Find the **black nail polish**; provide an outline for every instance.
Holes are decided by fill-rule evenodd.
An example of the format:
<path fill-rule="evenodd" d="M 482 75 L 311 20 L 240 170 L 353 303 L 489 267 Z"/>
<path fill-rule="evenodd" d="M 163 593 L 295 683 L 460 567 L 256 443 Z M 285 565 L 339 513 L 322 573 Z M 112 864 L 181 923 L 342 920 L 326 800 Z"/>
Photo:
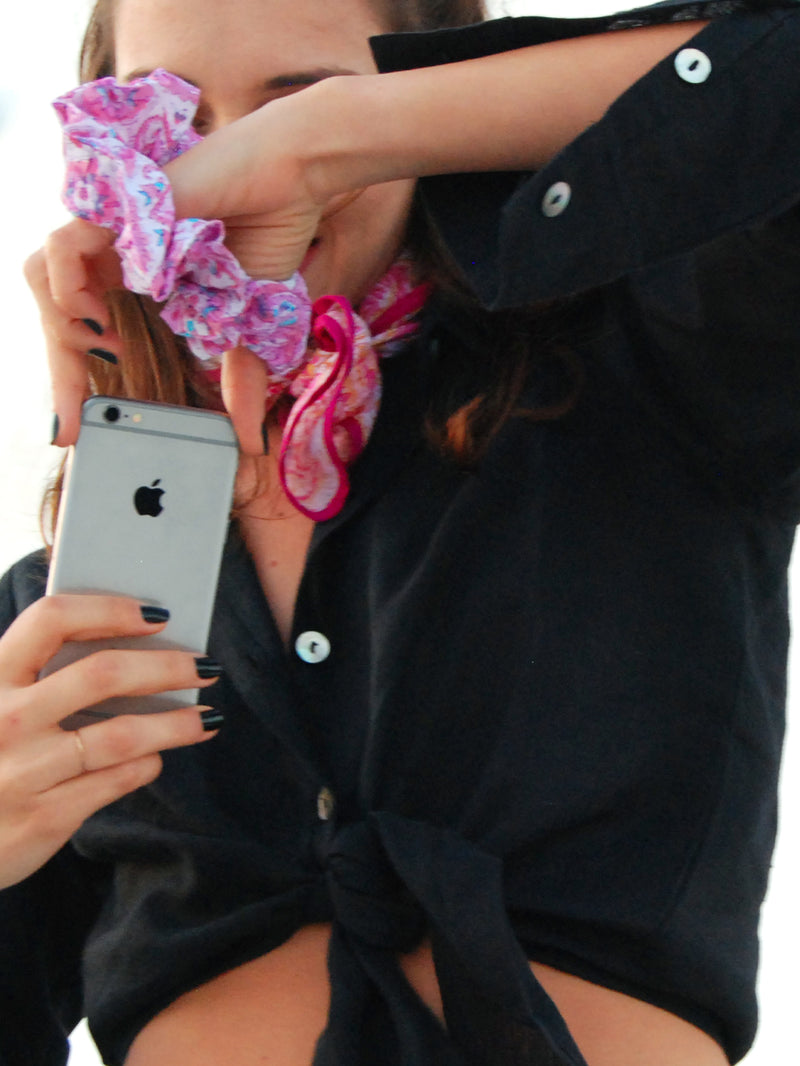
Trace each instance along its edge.
<path fill-rule="evenodd" d="M 100 336 L 104 333 L 104 329 L 96 320 L 89 318 L 85 318 L 81 321 L 97 335 Z"/>
<path fill-rule="evenodd" d="M 60 424 L 58 415 L 54 413 L 53 417 L 51 439 L 49 443 L 54 444 L 59 432 Z"/>
<path fill-rule="evenodd" d="M 219 729 L 225 723 L 225 714 L 212 708 L 208 708 L 200 712 L 200 716 L 204 731 L 209 732 Z"/>
<path fill-rule="evenodd" d="M 268 419 L 265 419 L 261 427 L 261 435 L 263 447 L 263 452 L 266 456 L 270 451 Z"/>
<path fill-rule="evenodd" d="M 202 679 L 215 678 L 219 677 L 223 672 L 222 666 L 215 660 L 209 657 L 200 657 L 195 659 L 196 668 L 198 677 Z"/>
<path fill-rule="evenodd" d="M 151 624 L 159 624 L 168 621 L 170 614 L 169 610 L 165 608 L 152 605 L 141 605 L 141 612 L 144 622 Z"/>
<path fill-rule="evenodd" d="M 114 365 L 118 365 L 118 359 L 116 355 L 102 348 L 90 348 L 87 354 L 91 355 L 108 363 Z"/>

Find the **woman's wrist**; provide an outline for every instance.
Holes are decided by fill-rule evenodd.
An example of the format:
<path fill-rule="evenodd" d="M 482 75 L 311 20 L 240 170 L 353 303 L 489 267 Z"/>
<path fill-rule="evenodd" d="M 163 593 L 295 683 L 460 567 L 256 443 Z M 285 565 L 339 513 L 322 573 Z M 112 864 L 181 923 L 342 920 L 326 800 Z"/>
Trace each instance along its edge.
<path fill-rule="evenodd" d="M 328 78 L 280 102 L 296 108 L 301 127 L 310 120 L 312 131 L 295 148 L 306 179 L 307 187 L 314 200 L 322 205 L 336 197 L 394 178 L 397 162 L 393 155 L 391 141 L 384 136 L 381 125 L 390 104 L 378 91 L 383 75 L 345 75 Z"/>

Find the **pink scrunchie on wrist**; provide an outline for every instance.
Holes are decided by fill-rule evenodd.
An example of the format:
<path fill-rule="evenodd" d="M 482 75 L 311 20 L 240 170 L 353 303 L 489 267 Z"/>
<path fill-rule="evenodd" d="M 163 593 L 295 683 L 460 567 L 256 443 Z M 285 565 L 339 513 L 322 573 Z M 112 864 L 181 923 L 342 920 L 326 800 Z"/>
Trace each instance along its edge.
<path fill-rule="evenodd" d="M 147 76 L 124 85 L 109 77 L 77 87 L 53 103 L 63 127 L 66 168 L 63 201 L 71 214 L 114 231 L 126 288 L 164 303 L 160 314 L 174 332 L 185 337 L 195 357 L 216 365 L 224 352 L 239 345 L 247 346 L 266 362 L 274 379 L 284 379 L 304 362 L 310 329 L 311 307 L 304 281 L 298 272 L 289 281 L 259 281 L 249 278 L 223 242 L 225 231 L 220 220 L 176 219 L 170 186 L 162 167 L 202 139 L 191 126 L 200 91 L 162 69 Z"/>

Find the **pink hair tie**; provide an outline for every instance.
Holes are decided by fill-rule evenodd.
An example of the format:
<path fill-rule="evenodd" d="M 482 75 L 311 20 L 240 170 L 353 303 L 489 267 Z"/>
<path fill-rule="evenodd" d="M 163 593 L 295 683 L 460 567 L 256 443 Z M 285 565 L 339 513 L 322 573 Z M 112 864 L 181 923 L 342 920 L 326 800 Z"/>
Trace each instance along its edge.
<path fill-rule="evenodd" d="M 311 308 L 305 284 L 298 272 L 289 281 L 257 281 L 248 277 L 224 243 L 225 230 L 221 220 L 176 219 L 170 186 L 162 167 L 201 140 L 192 126 L 200 91 L 162 69 L 151 74 L 123 85 L 110 77 L 79 86 L 53 103 L 63 127 L 66 174 L 62 200 L 73 215 L 115 231 L 126 288 L 164 303 L 161 315 L 174 332 L 185 337 L 193 353 L 203 361 L 217 362 L 226 350 L 244 344 L 265 361 L 274 375 L 284 378 L 303 362 L 309 333 Z"/>

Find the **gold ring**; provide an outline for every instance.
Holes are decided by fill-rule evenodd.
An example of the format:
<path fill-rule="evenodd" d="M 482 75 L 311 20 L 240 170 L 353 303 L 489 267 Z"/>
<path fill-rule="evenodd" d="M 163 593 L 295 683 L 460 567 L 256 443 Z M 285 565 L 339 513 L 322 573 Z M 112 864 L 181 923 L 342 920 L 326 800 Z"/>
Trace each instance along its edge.
<path fill-rule="evenodd" d="M 80 765 L 80 774 L 85 774 L 88 770 L 86 762 L 87 755 L 84 743 L 80 734 L 80 729 L 75 729 L 72 734 L 74 738 L 79 757 Z"/>

